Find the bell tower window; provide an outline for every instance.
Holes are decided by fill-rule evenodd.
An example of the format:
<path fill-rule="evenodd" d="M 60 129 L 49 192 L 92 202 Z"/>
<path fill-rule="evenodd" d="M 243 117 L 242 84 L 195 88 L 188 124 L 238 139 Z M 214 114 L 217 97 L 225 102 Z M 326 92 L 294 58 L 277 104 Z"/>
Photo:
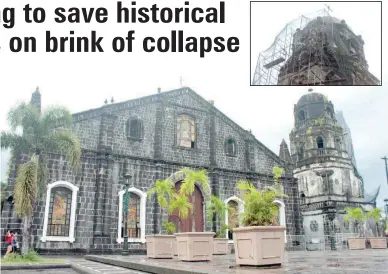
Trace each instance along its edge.
<path fill-rule="evenodd" d="M 323 136 L 318 136 L 316 142 L 317 140 L 317 148 L 319 149 L 323 149 L 324 147 L 324 141 L 322 137 Z"/>
<path fill-rule="evenodd" d="M 300 110 L 298 113 L 298 114 L 297 118 L 298 122 L 299 125 L 303 125 L 304 124 L 306 119 L 305 115 L 305 111 L 304 110 Z"/>

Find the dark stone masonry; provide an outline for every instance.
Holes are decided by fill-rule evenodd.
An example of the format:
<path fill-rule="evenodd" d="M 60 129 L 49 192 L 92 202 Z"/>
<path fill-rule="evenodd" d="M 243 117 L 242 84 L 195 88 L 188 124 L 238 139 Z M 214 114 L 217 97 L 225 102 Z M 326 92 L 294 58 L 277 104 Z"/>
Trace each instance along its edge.
<path fill-rule="evenodd" d="M 59 237 L 43 240 L 46 204 L 49 200 L 45 193 L 36 206 L 32 226 L 33 246 L 42 252 L 74 253 L 119 252 L 122 247 L 119 230 L 119 192 L 124 189 L 124 174 L 131 174 L 130 186 L 145 193 L 157 179 L 164 179 L 173 175 L 183 167 L 208 170 L 212 193 L 219 195 L 223 201 L 236 195 L 236 182 L 241 179 L 248 179 L 259 187 L 273 184 L 272 169 L 276 165 L 286 169 L 280 181 L 288 198 L 284 198 L 287 234 L 296 235 L 303 233 L 299 207 L 297 179 L 292 176 L 293 166 L 288 164 L 254 137 L 249 131 L 243 129 L 215 107 L 213 102 L 205 100 L 189 88 L 183 88 L 119 103 L 107 104 L 101 107 L 73 114 L 74 131 L 81 141 L 83 151 L 81 164 L 77 170 L 71 170 L 65 156 L 47 152 L 49 176 L 48 184 L 63 181 L 78 187 L 78 192 L 72 192 L 76 197 L 75 204 L 74 240 L 64 240 Z M 145 199 L 145 212 L 144 227 L 142 223 L 142 209 L 140 205 L 139 231 L 136 239 L 130 242 L 131 253 L 142 252 L 145 247 L 144 235 L 160 232 L 159 211 L 154 199 Z M 2 213 L 1 232 L 3 236 L 7 229 L 21 229 L 21 221 L 17 216 L 11 203 L 6 202 Z M 10 186 L 7 197 L 12 196 L 12 191 L 15 181 L 15 171 L 18 165 L 26 160 L 15 153 L 8 182 Z M 204 231 L 209 231 L 220 222 L 208 220 L 204 214 Z M 178 125 L 182 116 L 183 134 L 191 133 L 190 140 L 179 137 Z M 187 129 L 187 119 L 192 122 Z M 204 205 L 209 197 L 204 197 Z"/>

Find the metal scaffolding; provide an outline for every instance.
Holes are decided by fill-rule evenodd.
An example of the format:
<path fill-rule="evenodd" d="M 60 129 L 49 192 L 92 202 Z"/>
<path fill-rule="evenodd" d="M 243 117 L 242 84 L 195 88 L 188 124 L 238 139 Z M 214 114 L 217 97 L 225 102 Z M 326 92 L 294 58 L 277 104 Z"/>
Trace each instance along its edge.
<path fill-rule="evenodd" d="M 276 36 L 275 40 L 268 49 L 260 53 L 252 81 L 252 85 L 363 85 L 378 85 L 380 81 L 368 71 L 368 66 L 364 56 L 363 45 L 364 43 L 361 36 L 356 36 L 344 21 L 331 16 L 327 10 L 321 10 L 309 16 L 303 15 L 287 24 L 280 33 Z"/>

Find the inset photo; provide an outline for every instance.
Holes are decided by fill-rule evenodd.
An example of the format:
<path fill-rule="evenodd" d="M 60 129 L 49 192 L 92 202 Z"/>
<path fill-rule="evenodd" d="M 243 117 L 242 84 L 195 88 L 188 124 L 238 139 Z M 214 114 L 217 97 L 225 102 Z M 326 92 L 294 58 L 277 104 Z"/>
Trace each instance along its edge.
<path fill-rule="evenodd" d="M 251 1 L 250 12 L 250 26 L 251 86 L 317 86 L 381 86 L 382 80 L 382 1 L 355 2 L 281 2 Z"/>

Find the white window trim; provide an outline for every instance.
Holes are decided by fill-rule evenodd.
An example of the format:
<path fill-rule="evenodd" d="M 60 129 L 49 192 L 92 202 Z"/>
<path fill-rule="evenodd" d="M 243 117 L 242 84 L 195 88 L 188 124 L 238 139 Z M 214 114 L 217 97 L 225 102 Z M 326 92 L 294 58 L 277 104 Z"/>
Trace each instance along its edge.
<path fill-rule="evenodd" d="M 78 189 L 80 188 L 66 181 L 58 181 L 47 185 L 47 193 L 45 211 L 44 220 L 43 233 L 41 239 L 42 242 L 51 241 L 69 242 L 73 243 L 75 240 L 74 233 L 76 213 L 77 199 Z M 62 236 L 47 236 L 47 230 L 49 210 L 50 202 L 51 190 L 56 187 L 64 187 L 70 189 L 72 192 L 71 210 L 70 215 L 70 221 L 69 236 L 66 237 Z"/>
<path fill-rule="evenodd" d="M 147 194 L 144 192 L 136 188 L 132 187 L 128 189 L 128 192 L 131 193 L 137 194 L 140 198 L 140 223 L 141 233 L 140 238 L 128 238 L 128 242 L 137 243 L 144 243 L 146 242 L 145 235 L 145 229 L 146 207 L 146 202 Z M 122 222 L 123 218 L 123 198 L 125 191 L 126 190 L 122 190 L 118 192 L 119 198 L 119 212 L 118 221 L 117 242 L 120 244 L 124 242 L 124 238 L 122 237 L 121 236 Z"/>
<path fill-rule="evenodd" d="M 283 201 L 279 200 L 274 200 L 274 204 L 275 202 L 279 207 L 279 225 L 284 226 L 286 226 L 285 209 L 285 205 Z M 285 243 L 287 243 L 286 230 L 284 231 Z"/>
<path fill-rule="evenodd" d="M 227 206 L 230 201 L 234 201 L 237 202 L 239 210 L 239 214 L 243 213 L 244 211 L 244 203 L 241 199 L 236 196 L 232 196 L 225 200 L 224 202 L 226 206 L 227 208 Z M 226 208 L 225 217 L 225 223 L 228 227 L 228 211 Z M 233 240 L 229 240 L 228 243 L 234 243 L 234 241 Z M 227 237 L 229 231 L 227 228 L 226 231 L 226 235 Z M 240 214 L 239 216 L 241 216 Z"/>

